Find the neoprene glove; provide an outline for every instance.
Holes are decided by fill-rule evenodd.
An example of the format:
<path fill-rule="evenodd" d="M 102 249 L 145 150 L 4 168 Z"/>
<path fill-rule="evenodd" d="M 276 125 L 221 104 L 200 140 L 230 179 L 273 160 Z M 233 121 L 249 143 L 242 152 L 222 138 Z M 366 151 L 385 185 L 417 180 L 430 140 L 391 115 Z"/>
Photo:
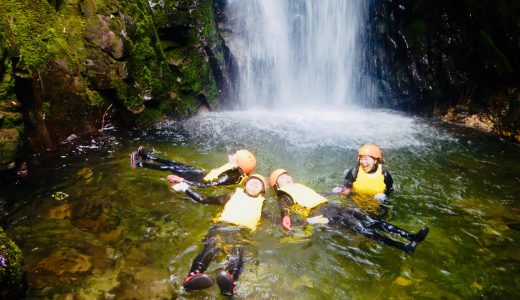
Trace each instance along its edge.
<path fill-rule="evenodd" d="M 383 203 L 388 200 L 388 198 L 386 194 L 382 193 L 377 193 L 379 194 L 374 195 L 374 199 L 382 203 Z"/>
<path fill-rule="evenodd" d="M 172 186 L 173 190 L 175 190 L 177 192 L 186 192 L 187 188 L 188 190 L 189 185 L 187 183 L 183 182 L 176 184 Z"/>

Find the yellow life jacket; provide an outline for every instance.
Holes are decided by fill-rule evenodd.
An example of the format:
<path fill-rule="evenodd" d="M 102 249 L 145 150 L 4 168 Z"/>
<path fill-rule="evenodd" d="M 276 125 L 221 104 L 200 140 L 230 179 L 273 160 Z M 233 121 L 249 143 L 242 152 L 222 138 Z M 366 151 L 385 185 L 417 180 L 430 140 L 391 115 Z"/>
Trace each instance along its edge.
<path fill-rule="evenodd" d="M 216 180 L 221 175 L 228 171 L 238 167 L 237 165 L 229 162 L 220 167 L 212 169 L 208 173 L 203 179 L 204 182 L 210 182 Z M 240 180 L 239 184 L 242 184 L 247 178 L 247 176 L 242 176 L 241 180 Z"/>
<path fill-rule="evenodd" d="M 216 221 L 219 222 L 225 222 L 246 227 L 254 231 L 261 217 L 262 206 L 265 199 L 263 196 L 252 197 L 245 193 L 243 189 L 237 188 L 230 200 L 226 203 L 223 211 Z"/>
<path fill-rule="evenodd" d="M 292 199 L 295 203 L 306 208 L 311 209 L 323 203 L 329 202 L 328 200 L 314 191 L 314 190 L 301 184 L 297 183 L 294 183 L 279 189 L 279 190 L 288 194 Z"/>
<path fill-rule="evenodd" d="M 358 168 L 357 173 L 356 179 L 353 184 L 353 191 L 358 194 L 363 195 L 370 195 L 372 196 L 379 193 L 385 193 L 386 185 L 384 181 L 384 177 L 381 163 L 379 164 L 377 170 L 372 173 L 366 173 L 361 166 Z"/>

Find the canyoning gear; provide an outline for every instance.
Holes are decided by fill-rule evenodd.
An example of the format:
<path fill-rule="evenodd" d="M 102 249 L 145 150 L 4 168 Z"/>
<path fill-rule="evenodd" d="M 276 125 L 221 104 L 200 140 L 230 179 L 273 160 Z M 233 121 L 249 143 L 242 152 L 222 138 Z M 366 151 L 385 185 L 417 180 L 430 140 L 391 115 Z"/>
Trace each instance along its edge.
<path fill-rule="evenodd" d="M 247 177 L 241 169 L 236 163 L 230 163 L 212 170 L 206 175 L 204 171 L 195 167 L 185 165 L 176 161 L 159 158 L 150 155 L 144 147 L 140 146 L 136 152 L 138 154 L 131 156 L 131 166 L 133 161 L 139 161 L 139 163 L 133 163 L 137 166 L 163 171 L 169 171 L 174 174 L 183 178 L 183 180 L 191 186 L 202 188 L 223 185 L 234 185 L 243 183 Z M 154 162 L 152 163 L 140 162 L 143 160 L 148 160 Z"/>
<path fill-rule="evenodd" d="M 140 157 L 141 158 L 145 160 L 148 160 L 149 158 L 148 154 L 147 156 L 147 152 L 146 150 L 143 146 L 139 146 L 137 151 Z"/>
<path fill-rule="evenodd" d="M 238 166 L 243 170 L 245 174 L 249 175 L 251 173 L 256 169 L 256 158 L 250 151 L 242 149 L 236 152 L 235 155 Z"/>
<path fill-rule="evenodd" d="M 228 258 L 228 262 L 226 266 L 227 271 L 223 270 L 217 273 L 217 283 L 223 295 L 232 296 L 235 292 L 236 286 L 236 282 L 242 270 L 243 265 L 244 261 L 243 257 L 244 253 L 244 247 L 234 247 L 231 252 Z"/>
<path fill-rule="evenodd" d="M 382 193 L 377 193 L 379 194 L 375 194 L 373 198 L 378 201 L 378 202 L 383 203 L 388 200 L 388 198 L 386 194 Z"/>
<path fill-rule="evenodd" d="M 186 183 L 185 182 L 181 182 L 181 183 L 176 184 L 171 187 L 177 192 L 186 192 L 186 191 L 189 187 L 190 186 Z"/>
<path fill-rule="evenodd" d="M 197 273 L 187 276 L 182 283 L 183 288 L 186 290 L 200 290 L 208 288 L 212 286 L 214 282 L 214 280 L 205 273 Z"/>
<path fill-rule="evenodd" d="M 267 182 L 264 176 L 263 176 L 259 174 L 255 173 L 256 174 L 251 174 L 246 181 L 246 182 L 253 178 L 255 178 L 259 179 L 262 183 L 263 187 L 263 191 L 265 192 L 267 187 Z"/>
<path fill-rule="evenodd" d="M 131 168 L 136 168 L 142 166 L 142 164 L 138 156 L 138 153 L 136 152 L 132 152 L 130 155 L 130 164 Z"/>
<path fill-rule="evenodd" d="M 265 199 L 264 197 L 260 195 L 256 197 L 249 196 L 242 188 L 237 188 L 233 195 L 225 205 L 223 212 L 217 220 L 219 222 L 225 222 L 246 227 L 254 231 L 261 217 L 262 206 Z"/>
<path fill-rule="evenodd" d="M 418 239 L 423 238 L 426 236 L 428 230 L 424 228 L 414 234 L 412 234 L 394 225 L 381 220 L 375 219 L 366 214 L 350 208 L 340 207 L 329 204 L 321 207 L 320 213 L 329 220 L 329 224 L 344 227 L 361 234 L 374 240 L 412 254 L 417 246 Z M 407 244 L 395 240 L 385 235 L 378 232 L 378 230 L 405 238 L 411 241 L 411 243 Z"/>
<path fill-rule="evenodd" d="M 368 173 L 363 170 L 363 168 L 357 168 L 357 175 L 352 187 L 353 191 L 358 194 L 369 195 L 374 195 L 380 193 L 385 193 L 387 187 L 385 183 L 385 177 L 383 174 L 382 166 L 383 165 L 379 164 L 376 171 L 372 173 Z"/>
<path fill-rule="evenodd" d="M 429 228 L 426 226 L 422 228 L 418 231 L 418 232 L 410 236 L 410 238 L 412 241 L 419 242 L 423 241 L 425 239 L 429 232 Z"/>
<path fill-rule="evenodd" d="M 318 215 L 320 216 L 316 216 L 309 218 L 306 219 L 308 223 L 312 225 L 313 224 L 328 224 L 330 220 L 322 215 Z"/>
<path fill-rule="evenodd" d="M 379 147 L 373 144 L 365 144 L 358 150 L 358 154 L 359 158 L 361 156 L 367 155 L 372 157 L 378 160 L 380 160 L 382 159 L 382 155 L 381 151 Z"/>
<path fill-rule="evenodd" d="M 282 175 L 283 174 L 289 174 L 289 172 L 287 170 L 283 169 L 275 169 L 271 174 L 269 179 L 269 183 L 271 187 L 271 188 L 275 189 L 275 186 L 277 182 L 278 177 Z"/>
<path fill-rule="evenodd" d="M 225 295 L 230 296 L 234 295 L 235 291 L 236 284 L 235 280 L 231 274 L 227 271 L 223 270 L 217 274 L 217 283 L 220 289 L 221 293 L 221 294 Z"/>
<path fill-rule="evenodd" d="M 289 195 L 295 203 L 306 208 L 311 209 L 323 203 L 329 202 L 325 197 L 324 197 L 315 192 L 314 190 L 301 184 L 295 183 L 283 187 L 278 189 L 279 192 L 283 192 Z"/>
<path fill-rule="evenodd" d="M 215 168 L 209 171 L 203 179 L 203 181 L 208 182 L 216 180 L 218 177 L 226 172 L 234 169 L 238 167 L 238 166 L 232 163 L 229 162 L 217 168 Z"/>

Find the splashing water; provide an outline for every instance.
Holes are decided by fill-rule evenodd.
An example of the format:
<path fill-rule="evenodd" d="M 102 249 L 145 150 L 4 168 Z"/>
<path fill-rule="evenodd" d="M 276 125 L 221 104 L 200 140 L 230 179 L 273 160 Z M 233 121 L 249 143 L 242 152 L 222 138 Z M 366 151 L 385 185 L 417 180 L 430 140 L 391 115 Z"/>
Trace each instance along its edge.
<path fill-rule="evenodd" d="M 226 42 L 237 61 L 239 80 L 238 87 L 239 93 L 238 98 L 244 107 L 260 106 L 269 107 L 284 105 L 319 103 L 326 104 L 370 104 L 371 98 L 368 91 L 370 85 L 360 72 L 362 63 L 363 39 L 359 33 L 367 14 L 369 1 L 361 0 L 346 1 L 340 0 L 325 0 L 321 1 L 303 0 L 229 0 L 227 14 L 232 31 L 227 37 Z M 360 103 L 359 99 L 366 99 Z"/>

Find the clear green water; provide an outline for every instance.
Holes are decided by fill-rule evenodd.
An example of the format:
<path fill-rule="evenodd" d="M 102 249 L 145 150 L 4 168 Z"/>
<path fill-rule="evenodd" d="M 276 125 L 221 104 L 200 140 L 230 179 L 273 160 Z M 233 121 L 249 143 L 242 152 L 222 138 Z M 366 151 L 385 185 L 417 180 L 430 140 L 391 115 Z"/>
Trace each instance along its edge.
<path fill-rule="evenodd" d="M 330 112 L 272 113 L 261 111 L 242 113 L 217 113 L 182 123 L 165 123 L 152 133 L 118 133 L 94 139 L 65 144 L 60 150 L 34 157 L 37 168 L 30 183 L 1 188 L 13 204 L 9 209 L 7 233 L 23 250 L 30 284 L 27 299 L 143 299 L 166 298 L 204 299 L 222 298 L 216 285 L 205 291 L 186 293 L 179 285 L 202 246 L 201 241 L 221 207 L 200 205 L 174 193 L 164 179 L 167 174 L 152 170 L 130 168 L 128 154 L 140 145 L 155 149 L 157 154 L 208 170 L 225 162 L 225 154 L 244 146 L 257 154 L 259 172 L 267 176 L 276 167 L 289 168 L 296 180 L 324 193 L 342 181 L 343 171 L 355 164 L 356 149 L 363 142 L 373 142 L 382 146 L 388 169 L 394 177 L 396 191 L 392 198 L 394 206 L 389 222 L 414 231 L 427 224 L 432 231 L 411 256 L 349 231 L 326 228 L 297 228 L 294 233 L 284 233 L 278 224 L 264 220 L 253 236 L 248 260 L 239 281 L 237 298 L 252 299 L 463 299 L 471 298 L 511 299 L 520 297 L 520 261 L 518 256 L 520 235 L 520 147 L 470 130 L 413 119 L 390 112 L 341 111 Z M 272 191 L 267 194 L 266 209 L 278 214 Z M 207 190 L 205 194 L 219 194 L 232 191 L 228 188 Z M 220 258 L 208 268 L 211 274 L 223 263 Z M 60 201 L 52 196 L 56 192 L 67 193 L 68 197 Z M 347 204 L 349 200 L 331 199 Z"/>

